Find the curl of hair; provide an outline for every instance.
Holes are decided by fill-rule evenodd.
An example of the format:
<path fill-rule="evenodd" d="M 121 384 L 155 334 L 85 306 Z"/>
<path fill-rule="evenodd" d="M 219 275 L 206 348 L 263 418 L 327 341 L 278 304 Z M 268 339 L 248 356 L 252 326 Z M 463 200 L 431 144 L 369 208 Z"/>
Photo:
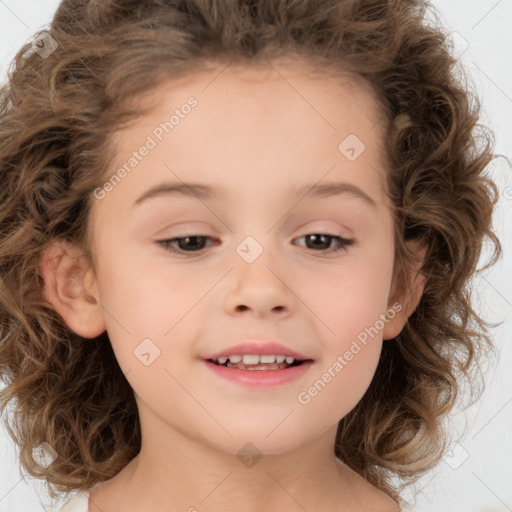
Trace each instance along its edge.
<path fill-rule="evenodd" d="M 312 0 L 62 0 L 48 31 L 59 47 L 43 59 L 29 42 L 18 52 L 0 94 L 0 296 L 0 375 L 5 386 L 2 392 L 2 414 L 10 401 L 16 403 L 6 429 L 20 448 L 20 463 L 29 474 L 47 481 L 52 498 L 56 493 L 90 489 L 95 483 L 113 478 L 140 450 L 140 425 L 134 395 L 116 360 L 106 333 L 87 341 L 70 330 L 43 295 L 39 264 L 42 251 L 51 241 L 63 240 L 81 247 L 94 269 L 88 221 L 93 194 L 116 154 L 111 135 L 144 111 L 136 101 L 160 82 L 222 62 L 255 65 L 296 54 L 320 69 L 336 71 L 367 81 L 380 99 L 386 130 L 387 187 L 395 212 L 395 281 L 409 287 L 407 270 L 415 261 L 405 242 L 416 238 L 427 251 L 421 271 L 427 281 L 420 303 L 397 338 L 385 342 L 375 377 L 360 403 L 339 423 L 334 453 L 346 464 L 382 490 L 396 496 L 392 476 L 411 482 L 439 461 L 446 444 L 442 420 L 454 406 L 463 379 L 470 382 L 482 356 L 493 350 L 487 324 L 471 307 L 470 286 L 486 238 L 493 244 L 493 254 L 485 269 L 495 263 L 502 250 L 491 226 L 498 191 L 484 170 L 492 158 L 492 134 L 478 123 L 480 106 L 451 53 L 447 33 L 426 18 L 435 12 L 426 0 L 325 0 L 320 3 Z M 44 441 L 57 451 L 58 457 L 47 469 L 36 463 L 31 453 Z"/>

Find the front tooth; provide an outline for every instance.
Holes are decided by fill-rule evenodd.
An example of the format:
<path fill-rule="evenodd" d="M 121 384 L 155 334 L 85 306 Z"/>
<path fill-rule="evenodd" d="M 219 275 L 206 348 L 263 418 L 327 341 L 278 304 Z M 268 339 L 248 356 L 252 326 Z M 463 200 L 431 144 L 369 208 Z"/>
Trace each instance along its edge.
<path fill-rule="evenodd" d="M 242 356 L 244 357 L 242 358 L 243 362 L 244 365 L 251 364 L 258 364 L 260 361 L 260 356 L 258 355 L 247 354 Z"/>
<path fill-rule="evenodd" d="M 294 362 L 294 358 L 290 356 L 289 356 L 285 358 L 286 363 L 291 364 Z"/>
<path fill-rule="evenodd" d="M 259 357 L 259 361 L 262 363 L 274 363 L 276 360 L 276 356 L 274 355 L 260 355 Z"/>
<path fill-rule="evenodd" d="M 285 361 L 285 356 L 283 355 L 276 355 L 276 361 L 277 363 L 281 363 Z"/>
<path fill-rule="evenodd" d="M 242 356 L 238 355 L 230 355 L 229 358 L 230 362 L 233 363 L 237 363 L 241 361 L 242 361 Z"/>

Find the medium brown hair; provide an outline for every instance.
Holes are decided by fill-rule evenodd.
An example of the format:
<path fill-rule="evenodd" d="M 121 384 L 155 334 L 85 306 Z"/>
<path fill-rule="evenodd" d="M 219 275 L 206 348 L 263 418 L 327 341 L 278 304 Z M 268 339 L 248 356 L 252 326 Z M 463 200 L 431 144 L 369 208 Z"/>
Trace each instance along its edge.
<path fill-rule="evenodd" d="M 498 190 L 485 171 L 492 158 L 493 134 L 478 123 L 480 105 L 450 49 L 448 34 L 435 23 L 435 10 L 424 0 L 62 0 L 48 31 L 59 47 L 44 59 L 29 42 L 17 53 L 0 96 L 0 374 L 7 387 L 2 391 L 2 411 L 14 399 L 8 431 L 20 448 L 20 462 L 29 474 L 46 480 L 51 493 L 90 489 L 95 483 L 113 478 L 140 450 L 141 437 L 137 406 L 130 386 L 117 363 L 106 333 L 87 341 L 71 331 L 43 295 L 39 263 L 42 251 L 51 241 L 64 240 L 80 247 L 93 265 L 88 223 L 93 191 L 102 184 L 115 153 L 110 137 L 142 112 L 135 102 L 163 80 L 200 70 L 214 62 L 238 62 L 251 65 L 294 54 L 317 66 L 366 80 L 380 98 L 386 131 L 386 178 L 394 216 L 395 250 L 394 282 L 409 285 L 407 270 L 414 261 L 404 242 L 416 238 L 427 251 L 421 271 L 426 281 L 421 301 L 398 337 L 385 343 L 373 381 L 359 404 L 339 422 L 335 452 L 342 461 L 379 488 L 394 495 L 393 475 L 410 482 L 439 461 L 447 438 L 442 421 L 454 406 L 463 382 L 470 382 L 492 345 L 488 324 L 473 310 L 470 298 L 472 280 L 486 238 L 493 246 L 492 258 L 484 269 L 496 262 L 502 250 L 490 226 Z M 48 469 L 33 460 L 32 450 L 46 441 L 59 455 Z"/>

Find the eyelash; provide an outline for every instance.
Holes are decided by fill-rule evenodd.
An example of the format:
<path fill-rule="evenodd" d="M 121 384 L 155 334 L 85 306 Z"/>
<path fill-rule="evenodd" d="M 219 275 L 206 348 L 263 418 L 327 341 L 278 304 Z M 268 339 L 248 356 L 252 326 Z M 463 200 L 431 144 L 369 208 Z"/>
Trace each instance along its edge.
<path fill-rule="evenodd" d="M 203 249 L 192 251 L 186 251 L 182 249 L 176 249 L 172 244 L 188 238 L 212 238 L 205 235 L 189 235 L 184 237 L 177 237 L 170 239 L 159 240 L 155 242 L 162 246 L 165 251 L 174 254 L 201 253 Z M 346 251 L 347 246 L 351 245 L 356 241 L 353 239 L 347 239 L 333 234 L 325 233 L 311 233 L 298 238 L 302 238 L 315 235 L 327 237 L 337 242 L 341 245 L 333 249 L 332 248 L 325 250 L 318 251 L 305 247 L 315 252 L 324 252 L 328 254 L 335 254 L 341 251 Z"/>

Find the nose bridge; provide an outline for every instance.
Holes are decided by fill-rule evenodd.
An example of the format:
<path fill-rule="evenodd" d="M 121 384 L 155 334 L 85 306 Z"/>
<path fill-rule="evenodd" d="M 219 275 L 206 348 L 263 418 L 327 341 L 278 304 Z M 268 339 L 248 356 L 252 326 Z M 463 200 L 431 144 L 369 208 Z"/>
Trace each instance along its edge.
<path fill-rule="evenodd" d="M 236 246 L 235 251 L 238 257 L 236 265 L 240 279 L 250 280 L 254 277 L 259 281 L 268 286 L 270 281 L 277 279 L 275 275 L 279 273 L 280 262 L 283 258 L 283 255 L 279 256 L 278 240 L 273 238 L 272 234 L 266 234 L 261 232 L 245 236 L 240 243 Z"/>
<path fill-rule="evenodd" d="M 289 242 L 284 239 L 290 236 L 290 232 L 285 231 L 289 228 L 284 229 L 286 224 L 283 225 L 283 218 L 279 219 L 275 209 L 271 208 L 270 204 L 266 211 L 260 210 L 259 215 L 255 214 L 247 214 L 245 221 L 238 228 L 235 234 L 236 240 L 234 247 L 239 260 L 246 265 L 253 265 L 258 262 L 258 267 L 265 268 L 269 266 L 277 271 L 278 267 L 285 266 L 281 271 L 285 271 L 286 247 Z"/>
<path fill-rule="evenodd" d="M 271 234 L 260 233 L 245 236 L 235 249 L 237 256 L 233 271 L 232 284 L 226 295 L 226 308 L 231 312 L 248 309 L 252 310 L 256 313 L 263 314 L 269 313 L 273 310 L 281 311 L 284 309 L 288 311 L 291 307 L 291 293 L 285 283 L 286 277 L 282 275 L 283 271 L 282 260 L 278 255 L 279 249 L 275 246 L 278 242 Z"/>

